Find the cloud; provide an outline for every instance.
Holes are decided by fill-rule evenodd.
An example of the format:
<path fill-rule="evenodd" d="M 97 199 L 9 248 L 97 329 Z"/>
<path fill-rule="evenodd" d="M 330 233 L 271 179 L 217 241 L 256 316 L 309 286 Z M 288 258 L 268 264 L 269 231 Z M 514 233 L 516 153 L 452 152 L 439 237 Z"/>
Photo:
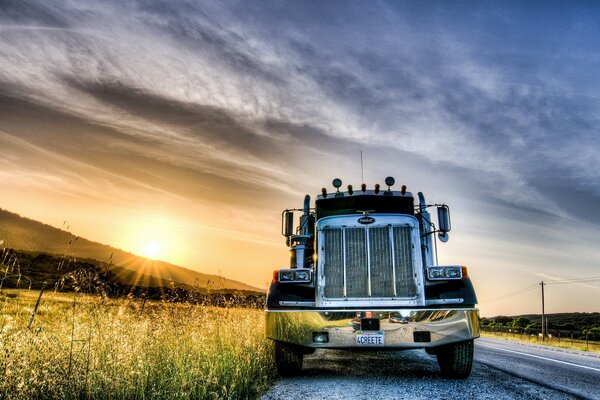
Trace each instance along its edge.
<path fill-rule="evenodd" d="M 481 185 L 481 195 L 564 216 L 573 213 L 548 194 L 553 186 L 543 178 L 557 175 L 568 188 L 575 188 L 593 198 L 600 196 L 600 185 L 593 179 L 599 145 L 594 138 L 593 127 L 597 125 L 597 104 L 586 97 L 570 96 L 572 86 L 550 79 L 556 65 L 546 67 L 537 60 L 550 52 L 542 47 L 533 59 L 522 48 L 490 34 L 477 36 L 460 29 L 460 19 L 492 18 L 495 30 L 513 27 L 512 38 L 522 31 L 519 18 L 497 18 L 497 10 L 476 9 L 460 18 L 452 8 L 437 5 L 428 13 L 409 6 L 382 5 L 369 7 L 330 5 L 256 5 L 211 3 L 115 2 L 102 4 L 74 2 L 52 4 L 31 2 L 19 7 L 13 4 L 2 15 L 0 54 L 11 61 L 0 66 L 0 77 L 14 87 L 11 93 L 118 132 L 122 139 L 112 141 L 114 148 L 211 174 L 255 183 L 267 182 L 276 190 L 295 192 L 288 184 L 292 168 L 301 165 L 300 152 L 332 154 L 341 146 L 389 147 L 418 155 L 431 162 L 460 168 L 466 176 L 476 176 Z M 278 168 L 283 159 L 292 163 L 286 168 Z"/>

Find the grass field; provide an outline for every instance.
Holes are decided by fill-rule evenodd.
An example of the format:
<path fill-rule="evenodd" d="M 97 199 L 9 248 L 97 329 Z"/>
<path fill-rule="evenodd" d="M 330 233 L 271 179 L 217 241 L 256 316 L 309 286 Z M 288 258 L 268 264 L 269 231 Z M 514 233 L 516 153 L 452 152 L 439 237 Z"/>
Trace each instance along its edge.
<path fill-rule="evenodd" d="M 94 399 L 118 398 L 129 399 L 232 399 L 255 398 L 266 390 L 274 378 L 271 343 L 264 338 L 264 312 L 260 310 L 236 308 L 219 308 L 179 303 L 144 302 L 128 299 L 109 299 L 72 293 L 45 292 L 31 328 L 27 327 L 39 291 L 3 290 L 0 294 L 0 399 L 28 399 L 35 398 Z"/>

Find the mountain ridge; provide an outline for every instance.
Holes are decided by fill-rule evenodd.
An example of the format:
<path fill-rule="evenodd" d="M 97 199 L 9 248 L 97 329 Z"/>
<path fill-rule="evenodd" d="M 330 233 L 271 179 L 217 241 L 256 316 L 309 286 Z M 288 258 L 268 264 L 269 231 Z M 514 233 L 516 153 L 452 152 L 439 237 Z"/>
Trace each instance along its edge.
<path fill-rule="evenodd" d="M 144 276 L 150 276 L 157 279 L 145 279 L 149 281 L 170 281 L 191 286 L 198 286 L 210 289 L 228 289 L 259 292 L 265 291 L 239 281 L 212 274 L 207 274 L 160 260 L 151 260 L 124 250 L 77 236 L 68 231 L 20 215 L 4 209 L 0 208 L 0 243 L 4 242 L 5 246 L 24 251 L 35 252 L 89 259 L 95 260 L 102 263 L 112 264 L 134 273 L 140 280 Z"/>

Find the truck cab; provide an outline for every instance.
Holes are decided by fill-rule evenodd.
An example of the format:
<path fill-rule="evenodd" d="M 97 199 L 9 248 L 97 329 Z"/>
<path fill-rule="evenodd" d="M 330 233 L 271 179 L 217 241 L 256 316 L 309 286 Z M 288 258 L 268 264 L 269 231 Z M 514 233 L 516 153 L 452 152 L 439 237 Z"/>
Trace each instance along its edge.
<path fill-rule="evenodd" d="M 275 341 L 275 359 L 278 372 L 285 376 L 300 373 L 303 356 L 321 348 L 348 350 L 396 350 L 424 348 L 429 354 L 436 354 L 442 375 L 453 378 L 466 378 L 470 373 L 473 356 L 473 340 L 479 336 L 479 318 L 475 293 L 466 268 L 461 265 L 436 265 L 436 238 L 445 243 L 451 228 L 449 207 L 445 205 L 427 205 L 423 194 L 418 192 L 418 204 L 403 184 L 398 192 L 391 189 L 396 180 L 388 176 L 384 190 L 377 184 L 371 190 L 364 184 L 356 191 L 350 184 L 343 193 L 341 179 L 333 179 L 334 190 L 330 193 L 323 187 L 312 208 L 310 196 L 306 195 L 303 209 L 287 209 L 282 214 L 282 233 L 290 250 L 290 267 L 274 271 L 267 298 L 266 313 L 266 336 Z M 433 225 L 429 208 L 437 208 L 438 225 Z M 294 220 L 294 211 L 301 213 L 298 223 Z"/>

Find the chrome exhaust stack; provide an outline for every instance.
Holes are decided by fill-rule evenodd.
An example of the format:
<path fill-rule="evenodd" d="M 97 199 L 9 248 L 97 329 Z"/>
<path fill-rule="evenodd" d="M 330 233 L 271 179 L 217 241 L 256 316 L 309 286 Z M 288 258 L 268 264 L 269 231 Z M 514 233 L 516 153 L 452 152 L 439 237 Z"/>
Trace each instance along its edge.
<path fill-rule="evenodd" d="M 282 215 L 282 233 L 286 238 L 286 243 L 290 249 L 290 268 L 309 268 L 312 266 L 313 246 L 313 228 L 314 220 L 310 212 L 310 195 L 305 195 L 304 202 L 303 213 L 300 218 L 299 225 L 297 229 L 297 234 L 294 234 L 293 210 L 286 210 Z"/>

